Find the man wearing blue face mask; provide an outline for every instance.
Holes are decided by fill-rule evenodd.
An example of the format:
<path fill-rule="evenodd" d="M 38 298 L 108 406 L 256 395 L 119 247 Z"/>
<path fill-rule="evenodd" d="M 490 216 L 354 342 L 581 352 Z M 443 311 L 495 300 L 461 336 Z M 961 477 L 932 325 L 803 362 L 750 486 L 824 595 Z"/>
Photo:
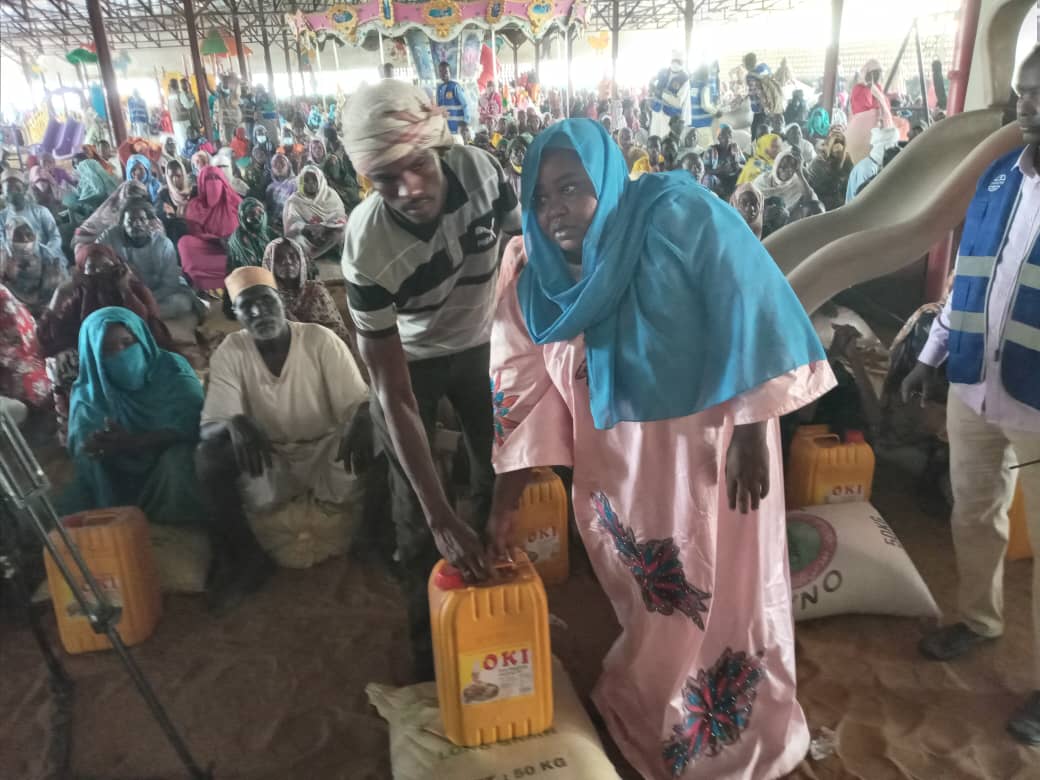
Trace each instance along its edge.
<path fill-rule="evenodd" d="M 57 504 L 63 514 L 93 509 L 131 505 L 140 507 L 150 522 L 182 526 L 201 523 L 205 517 L 194 467 L 194 451 L 203 399 L 202 385 L 186 360 L 179 355 L 159 348 L 142 318 L 122 306 L 101 308 L 83 320 L 79 337 L 79 374 L 70 396 L 68 450 L 75 467 L 75 478 Z"/>

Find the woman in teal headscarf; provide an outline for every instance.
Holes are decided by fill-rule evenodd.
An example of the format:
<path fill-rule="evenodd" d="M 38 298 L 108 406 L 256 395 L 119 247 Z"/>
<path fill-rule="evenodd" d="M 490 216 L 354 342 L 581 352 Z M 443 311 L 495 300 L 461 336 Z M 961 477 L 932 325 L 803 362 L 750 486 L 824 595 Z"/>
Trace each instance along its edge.
<path fill-rule="evenodd" d="M 76 167 L 79 178 L 75 192 L 70 193 L 63 199 L 63 203 L 69 210 L 74 224 L 78 224 L 89 217 L 117 188 L 119 181 L 106 173 L 98 161 L 90 158 L 79 162 Z"/>
<path fill-rule="evenodd" d="M 138 315 L 122 307 L 103 307 L 83 320 L 79 336 L 80 373 L 71 393 L 69 419 L 68 448 L 75 466 L 75 480 L 59 503 L 63 513 L 131 504 L 140 507 L 151 522 L 175 525 L 200 524 L 204 518 L 193 460 L 203 400 L 203 387 L 188 363 L 181 355 L 158 348 L 148 327 Z"/>
<path fill-rule="evenodd" d="M 164 183 L 154 175 L 152 161 L 143 154 L 134 154 L 129 157 L 125 168 L 127 181 L 135 180 L 143 184 L 148 190 L 150 199 L 154 204 Z"/>
<path fill-rule="evenodd" d="M 778 415 L 805 405 L 833 387 L 834 379 L 809 319 L 778 268 L 738 213 L 683 171 L 647 174 L 630 182 L 621 150 L 598 122 L 580 118 L 552 125 L 537 137 L 525 156 L 522 179 L 523 236 L 508 245 L 490 346 L 496 485 L 488 531 L 495 554 L 507 547 L 523 491 L 535 467 L 573 466 L 573 508 L 586 551 L 623 630 L 606 657 L 592 698 L 620 749 L 642 778 L 779 778 L 794 769 L 806 752 L 810 736 L 797 699 Z"/>

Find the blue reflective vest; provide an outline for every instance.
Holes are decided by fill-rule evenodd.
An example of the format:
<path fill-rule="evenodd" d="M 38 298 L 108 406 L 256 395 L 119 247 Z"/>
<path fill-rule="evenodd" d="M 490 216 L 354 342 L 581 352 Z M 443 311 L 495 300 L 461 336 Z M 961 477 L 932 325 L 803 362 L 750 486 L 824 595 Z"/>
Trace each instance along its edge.
<path fill-rule="evenodd" d="M 990 300 L 993 272 L 1001 261 L 1008 231 L 1019 205 L 1023 175 L 1016 164 L 1023 153 L 1021 148 L 995 162 L 982 177 L 967 213 L 951 294 L 948 375 L 951 383 L 976 384 L 984 380 L 987 350 L 1000 360 L 1002 384 L 1010 396 L 1040 411 L 1040 241 L 1034 240 L 1016 281 L 1010 300 Z M 995 344 L 987 340 L 988 311 L 993 307 L 1000 307 L 1001 326 Z"/>
<path fill-rule="evenodd" d="M 468 108 L 463 88 L 456 81 L 449 81 L 440 83 L 437 90 L 437 104 L 446 110 L 449 130 L 453 134 L 459 132 L 459 123 L 468 122 Z"/>
<path fill-rule="evenodd" d="M 718 74 L 712 76 L 706 81 L 699 81 L 691 82 L 691 90 L 690 94 L 691 112 L 690 126 L 696 128 L 712 127 L 714 115 L 708 112 L 702 104 L 702 93 L 705 86 L 709 87 L 709 98 L 713 106 L 717 106 L 719 98 Z"/>

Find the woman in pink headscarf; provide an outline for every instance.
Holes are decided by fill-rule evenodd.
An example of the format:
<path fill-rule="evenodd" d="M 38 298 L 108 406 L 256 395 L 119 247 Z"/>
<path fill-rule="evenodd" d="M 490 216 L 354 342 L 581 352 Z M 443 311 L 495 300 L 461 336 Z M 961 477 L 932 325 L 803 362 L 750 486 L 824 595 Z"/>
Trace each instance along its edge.
<path fill-rule="evenodd" d="M 851 91 L 850 102 L 850 117 L 846 134 L 847 138 L 847 147 L 851 160 L 856 163 L 863 159 L 870 151 L 870 135 L 873 128 L 887 128 L 893 126 L 891 108 L 888 99 L 883 90 L 883 71 L 879 62 L 872 58 L 864 64 Z"/>
<path fill-rule="evenodd" d="M 857 83 L 853 86 L 851 94 L 851 112 L 853 116 L 866 112 L 874 112 L 879 126 L 886 127 L 891 126 L 891 111 L 889 101 L 883 90 L 883 71 L 879 61 L 872 59 L 867 61 L 861 69 Z"/>
<path fill-rule="evenodd" d="M 185 212 L 185 220 L 188 232 L 178 243 L 182 267 L 191 279 L 194 287 L 200 291 L 213 291 L 222 289 L 227 270 L 227 240 L 238 227 L 238 207 L 242 199 L 231 187 L 222 171 L 212 166 L 205 166 L 198 172 L 197 195 L 189 199 Z"/>

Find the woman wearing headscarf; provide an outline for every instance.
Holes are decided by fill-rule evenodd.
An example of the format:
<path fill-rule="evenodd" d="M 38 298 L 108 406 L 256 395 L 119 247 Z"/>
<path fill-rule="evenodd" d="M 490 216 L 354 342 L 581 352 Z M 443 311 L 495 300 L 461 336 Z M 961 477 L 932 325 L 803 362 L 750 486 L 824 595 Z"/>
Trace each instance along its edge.
<path fill-rule="evenodd" d="M 707 185 L 719 194 L 723 199 L 728 199 L 735 187 L 743 167 L 746 163 L 746 158 L 732 138 L 732 128 L 726 124 L 720 124 L 717 141 L 706 150 L 703 158 L 705 169 L 705 174 L 708 179 Z"/>
<path fill-rule="evenodd" d="M 190 277 L 195 288 L 200 291 L 222 290 L 228 259 L 226 244 L 238 226 L 238 208 L 242 200 L 232 188 L 221 171 L 213 166 L 206 166 L 199 172 L 197 194 L 189 200 L 185 216 L 189 234 L 179 239 L 178 248 L 183 270 Z"/>
<path fill-rule="evenodd" d="M 729 202 L 738 211 L 757 238 L 761 239 L 763 230 L 764 199 L 760 191 L 751 183 L 746 183 L 737 187 Z"/>
<path fill-rule="evenodd" d="M 77 178 L 61 167 L 57 165 L 54 155 L 48 151 L 41 154 L 39 164 L 52 178 L 56 183 L 62 196 L 74 190 L 77 183 Z"/>
<path fill-rule="evenodd" d="M 809 167 L 807 173 L 807 179 L 828 212 L 844 205 L 849 179 L 853 166 L 847 152 L 845 134 L 838 130 L 832 130 L 827 137 L 821 154 L 817 156 Z"/>
<path fill-rule="evenodd" d="M 271 181 L 268 155 L 265 149 L 259 146 L 254 146 L 248 159 L 239 161 L 242 179 L 248 189 L 248 196 L 261 201 L 265 201 L 267 188 Z"/>
<path fill-rule="evenodd" d="M 72 241 L 72 245 L 78 257 L 82 246 L 93 243 L 108 229 L 119 223 L 127 201 L 133 198 L 151 200 L 146 187 L 135 179 L 121 183 L 104 202 L 83 222 L 76 228 Z M 161 221 L 157 217 L 152 224 L 152 232 L 163 233 L 164 229 Z"/>
<path fill-rule="evenodd" d="M 780 153 L 782 141 L 779 135 L 769 133 L 759 138 L 755 145 L 754 155 L 745 165 L 737 181 L 737 185 L 754 182 L 761 174 L 771 171 L 775 160 Z"/>
<path fill-rule="evenodd" d="M 62 513 L 125 505 L 139 506 L 152 523 L 195 526 L 206 517 L 199 495 L 194 462 L 204 391 L 194 371 L 182 356 L 159 348 L 142 318 L 124 307 L 107 307 L 90 314 L 82 324 L 79 336 L 80 371 L 71 394 L 68 447 L 75 469 L 75 479 L 59 503 Z"/>
<path fill-rule="evenodd" d="M 275 147 L 268 133 L 267 127 L 263 123 L 259 123 L 254 127 L 253 134 L 253 142 L 252 146 L 253 150 L 259 147 L 265 151 L 268 159 L 275 153 Z"/>
<path fill-rule="evenodd" d="M 265 250 L 272 239 L 268 226 L 267 214 L 264 205 L 255 198 L 245 197 L 238 208 L 238 226 L 228 241 L 228 260 L 226 273 L 230 274 L 235 268 L 246 266 L 259 266 L 263 262 Z"/>
<path fill-rule="evenodd" d="M 167 236 L 175 246 L 188 231 L 185 219 L 187 204 L 192 194 L 192 189 L 183 162 L 178 159 L 173 159 L 168 162 L 165 173 L 166 185 L 160 190 L 156 199 L 157 216 L 161 220 Z"/>
<path fill-rule="evenodd" d="M 60 439 L 64 445 L 67 428 L 70 392 L 80 370 L 77 348 L 81 325 L 89 315 L 101 308 L 116 306 L 126 308 L 142 318 L 161 349 L 173 349 L 173 339 L 161 319 L 158 304 L 148 287 L 133 274 L 129 267 L 115 251 L 103 244 L 90 244 L 85 249 L 70 280 L 59 287 L 46 310 L 38 317 L 37 334 L 46 363 L 47 377 L 52 384 L 55 409 L 57 414 Z"/>
<path fill-rule="evenodd" d="M 96 146 L 89 144 L 82 145 L 82 153 L 88 159 L 94 160 L 98 162 L 107 175 L 111 176 L 117 179 L 122 179 L 121 175 L 116 169 L 112 162 L 104 157 Z M 110 151 L 110 147 L 106 144 L 106 148 Z"/>
<path fill-rule="evenodd" d="M 65 196 L 62 204 L 69 209 L 73 224 L 77 224 L 90 217 L 116 189 L 119 182 L 107 174 L 96 160 L 86 159 L 78 163 L 77 170 L 79 177 L 79 181 L 74 191 Z"/>
<path fill-rule="evenodd" d="M 359 187 L 356 172 L 343 150 L 331 151 L 322 140 L 315 138 L 309 142 L 310 162 L 320 168 L 325 175 L 329 186 L 336 192 L 343 204 L 345 211 L 349 214 L 360 201 Z"/>
<path fill-rule="evenodd" d="M 303 249 L 297 242 L 287 238 L 276 238 L 268 244 L 263 253 L 262 265 L 274 275 L 279 293 L 285 307 L 287 318 L 293 321 L 315 323 L 327 327 L 339 336 L 354 353 L 355 349 L 354 341 L 346 326 L 339 310 L 323 282 L 317 279 L 310 279 L 310 264 Z"/>
<path fill-rule="evenodd" d="M 154 175 L 152 161 L 146 156 L 142 154 L 134 154 L 129 157 L 126 167 L 126 180 L 137 180 L 146 187 L 150 200 L 154 203 L 162 186 L 162 182 Z"/>
<path fill-rule="evenodd" d="M 162 137 L 160 142 L 161 154 L 160 167 L 164 174 L 170 162 L 174 161 L 183 162 L 179 154 L 176 145 L 176 140 L 173 135 L 167 134 Z"/>
<path fill-rule="evenodd" d="M 47 377 L 46 367 L 37 336 L 37 326 L 28 308 L 9 290 L 0 283 L 0 396 L 11 398 L 33 407 L 45 406 L 50 396 L 51 384 Z"/>
<path fill-rule="evenodd" d="M 37 204 L 47 209 L 56 219 L 65 207 L 58 196 L 58 188 L 52 177 L 41 166 L 37 165 L 31 168 L 29 172 L 29 182 L 33 198 Z"/>
<path fill-rule="evenodd" d="M 806 179 L 800 157 L 791 150 L 784 150 L 776 159 L 772 170 L 763 173 L 754 180 L 753 184 L 762 194 L 764 199 L 777 198 L 781 199 L 786 209 L 790 212 L 802 204 L 818 201 L 818 197 Z"/>
<path fill-rule="evenodd" d="M 190 156 L 191 170 L 193 178 L 197 178 L 200 171 L 211 164 L 212 158 L 211 154 L 207 151 L 203 150 L 199 150 Z"/>
<path fill-rule="evenodd" d="M 236 172 L 236 166 L 233 164 L 231 150 L 226 147 L 222 147 L 212 159 L 211 164 L 222 172 L 232 188 L 239 196 L 244 197 L 249 194 L 249 189 L 248 185 Z"/>
<path fill-rule="evenodd" d="M 283 217 L 286 205 L 290 197 L 297 191 L 297 178 L 293 175 L 291 165 L 287 156 L 281 153 L 276 153 L 270 162 L 271 181 L 267 188 L 265 199 L 265 204 L 268 210 L 269 224 L 273 233 L 281 236 L 284 232 Z"/>
<path fill-rule="evenodd" d="M 505 250 L 522 268 L 500 295 L 491 338 L 491 370 L 496 443 L 493 461 L 498 475 L 488 531 L 493 553 L 504 551 L 531 468 L 572 464 L 574 517 L 598 579 L 614 607 L 622 632 L 607 656 L 592 699 L 624 756 L 643 778 L 773 778 L 787 774 L 803 759 L 810 738 L 797 698 L 778 415 L 807 404 L 835 384 L 825 354 L 803 309 L 774 262 L 733 210 L 687 176 L 648 174 L 629 182 L 622 155 L 599 123 L 570 119 L 545 131 L 529 149 L 522 185 L 524 235 Z"/>
<path fill-rule="evenodd" d="M 283 218 L 284 235 L 299 242 L 307 254 L 308 260 L 314 260 L 330 252 L 338 251 L 342 245 L 347 218 L 343 203 L 337 194 L 329 186 L 322 171 L 316 165 L 307 165 L 299 175 L 297 191 L 286 202 Z"/>
<path fill-rule="evenodd" d="M 5 226 L 5 241 L 0 247 L 0 282 L 29 309 L 33 316 L 40 314 L 46 306 L 55 290 L 66 278 L 65 261 L 64 257 L 39 240 L 30 222 L 18 215 L 7 219 Z"/>
<path fill-rule="evenodd" d="M 882 80 L 883 70 L 879 62 L 875 59 L 870 59 L 860 69 L 856 83 L 852 87 L 850 101 L 851 115 L 855 116 L 864 112 L 873 112 L 877 120 L 876 126 L 889 126 L 891 122 L 891 108 L 887 97 L 884 93 Z"/>
<path fill-rule="evenodd" d="M 250 144 L 244 127 L 240 126 L 235 130 L 235 133 L 229 145 L 233 156 L 233 160 L 237 160 L 248 156 L 250 152 Z"/>

